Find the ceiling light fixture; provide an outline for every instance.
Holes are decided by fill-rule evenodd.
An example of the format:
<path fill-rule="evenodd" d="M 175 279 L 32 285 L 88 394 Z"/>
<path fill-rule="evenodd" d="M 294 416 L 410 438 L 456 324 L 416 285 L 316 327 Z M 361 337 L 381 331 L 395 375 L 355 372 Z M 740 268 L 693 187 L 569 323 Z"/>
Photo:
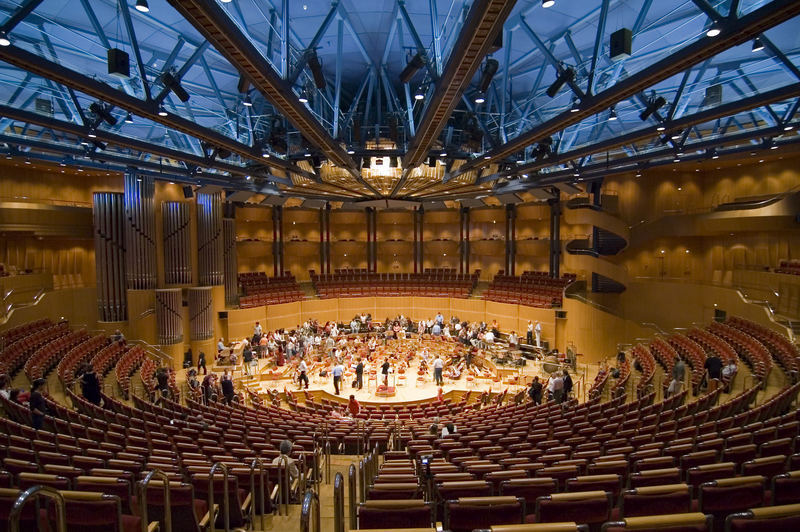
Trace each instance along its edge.
<path fill-rule="evenodd" d="M 664 105 L 666 104 L 666 100 L 661 96 L 656 97 L 654 95 L 648 102 L 644 110 L 640 114 L 640 119 L 643 121 L 647 120 L 649 117 Z"/>
<path fill-rule="evenodd" d="M 614 107 L 611 107 L 609 110 L 609 116 L 608 120 L 611 121 L 616 121 L 618 118 Z"/>
<path fill-rule="evenodd" d="M 87 134 L 88 137 L 91 138 L 95 138 L 97 137 L 96 133 L 94 129 L 90 129 Z"/>
<path fill-rule="evenodd" d="M 666 127 L 662 124 L 661 124 L 657 126 L 656 130 L 660 132 L 662 132 L 666 130 Z"/>
<path fill-rule="evenodd" d="M 0 31 L 0 46 L 6 47 L 11 45 L 11 42 L 9 37 L 6 31 Z"/>
<path fill-rule="evenodd" d="M 168 116 L 168 114 L 166 110 L 163 105 L 159 105 L 158 111 L 158 115 L 162 117 L 164 117 Z"/>
<path fill-rule="evenodd" d="M 555 0 L 542 0 L 542 7 L 544 8 L 548 8 L 552 7 L 555 3 Z"/>
<path fill-rule="evenodd" d="M 790 124 L 785 124 L 783 128 L 784 131 L 790 131 L 794 129 L 794 126 Z"/>
<path fill-rule="evenodd" d="M 763 43 L 759 37 L 756 37 L 753 42 L 752 47 L 752 52 L 756 52 L 760 51 L 764 49 L 764 47 Z"/>
<path fill-rule="evenodd" d="M 721 29 L 719 25 L 715 23 L 710 26 L 706 32 L 706 36 L 713 38 L 713 37 L 717 37 L 721 33 Z"/>
<path fill-rule="evenodd" d="M 579 111 L 580 109 L 580 105 L 577 97 L 573 97 L 572 104 L 571 109 L 570 107 L 570 112 L 575 113 Z"/>
<path fill-rule="evenodd" d="M 415 92 L 414 97 L 415 100 L 423 100 L 425 97 L 425 91 L 421 84 Z"/>
<path fill-rule="evenodd" d="M 146 13 L 150 11 L 150 9 L 147 0 L 137 0 L 135 5 L 135 9 L 141 12 Z"/>
<path fill-rule="evenodd" d="M 252 107 L 253 104 L 248 94 L 243 99 L 243 101 L 242 102 L 245 107 Z"/>
<path fill-rule="evenodd" d="M 475 97 L 474 99 L 474 103 L 478 104 L 482 104 L 485 102 L 485 98 L 483 94 L 479 92 Z"/>
<path fill-rule="evenodd" d="M 132 124 L 133 122 L 132 115 L 129 113 L 128 112 L 124 120 L 125 123 Z"/>

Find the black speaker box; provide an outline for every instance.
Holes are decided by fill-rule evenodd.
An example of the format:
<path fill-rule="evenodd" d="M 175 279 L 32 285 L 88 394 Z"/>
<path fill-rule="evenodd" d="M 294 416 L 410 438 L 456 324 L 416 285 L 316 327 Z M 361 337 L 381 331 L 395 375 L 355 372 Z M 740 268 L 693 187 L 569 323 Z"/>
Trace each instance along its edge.
<path fill-rule="evenodd" d="M 566 319 L 567 317 L 567 312 L 562 310 L 556 310 L 555 313 L 555 318 L 558 319 Z"/>
<path fill-rule="evenodd" d="M 610 57 L 612 61 L 620 60 L 629 57 L 632 51 L 632 30 L 625 28 L 623 28 L 611 34 L 610 39 Z"/>
<path fill-rule="evenodd" d="M 129 54 L 121 49 L 112 48 L 107 51 L 107 58 L 108 74 L 122 78 L 130 78 L 130 63 Z"/>
<path fill-rule="evenodd" d="M 193 190 L 191 186 L 187 185 L 182 187 L 183 191 L 184 197 L 188 199 L 193 197 Z"/>

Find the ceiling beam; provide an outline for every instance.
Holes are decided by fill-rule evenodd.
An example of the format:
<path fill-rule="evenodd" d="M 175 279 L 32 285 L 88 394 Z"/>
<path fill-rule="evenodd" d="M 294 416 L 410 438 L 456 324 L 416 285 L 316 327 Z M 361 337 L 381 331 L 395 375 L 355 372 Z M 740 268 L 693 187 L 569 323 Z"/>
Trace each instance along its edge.
<path fill-rule="evenodd" d="M 194 122 L 173 114 L 163 117 L 158 114 L 158 105 L 155 101 L 146 102 L 112 87 L 105 83 L 84 75 L 18 47 L 17 46 L 0 47 L 0 59 L 23 70 L 72 88 L 144 118 L 163 125 L 217 147 L 227 149 L 241 157 L 265 165 L 259 149 L 253 146 L 249 146 L 208 128 L 201 126 Z M 312 179 L 316 179 L 312 173 L 305 171 L 288 161 L 273 156 L 269 161 L 269 166 L 300 175 Z"/>
<path fill-rule="evenodd" d="M 619 101 L 626 99 L 644 90 L 732 47 L 748 41 L 765 31 L 800 14 L 800 2 L 793 0 L 773 0 L 767 4 L 739 18 L 726 21 L 721 34 L 716 37 L 703 37 L 597 94 L 588 96 L 581 101 L 580 109 L 576 112 L 566 110 L 507 143 L 486 153 L 487 158 L 482 157 L 468 162 L 459 169 L 459 173 L 496 163 L 529 145 L 535 143 L 612 106 Z"/>
<path fill-rule="evenodd" d="M 276 109 L 290 121 L 306 139 L 321 149 L 329 160 L 338 166 L 346 169 L 356 179 L 360 178 L 360 174 L 353 161 L 346 151 L 321 125 L 307 107 L 300 102 L 288 84 L 279 76 L 257 48 L 250 41 L 217 3 L 200 0 L 169 0 L 170 5 L 174 8 L 189 22 L 240 72 L 247 76 L 255 87 L 274 105 Z"/>
<path fill-rule="evenodd" d="M 472 5 L 467 18 L 436 86 L 432 96 L 416 129 L 416 133 L 402 162 L 406 173 L 422 163 L 459 101 L 463 92 L 480 66 L 488 50 L 501 30 L 504 23 L 515 4 L 515 0 L 476 0 Z"/>

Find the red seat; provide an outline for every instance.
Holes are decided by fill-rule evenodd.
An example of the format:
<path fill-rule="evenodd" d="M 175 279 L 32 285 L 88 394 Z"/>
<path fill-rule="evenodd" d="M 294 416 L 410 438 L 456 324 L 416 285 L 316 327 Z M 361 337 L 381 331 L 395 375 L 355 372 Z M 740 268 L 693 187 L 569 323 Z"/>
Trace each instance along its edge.
<path fill-rule="evenodd" d="M 624 491 L 620 499 L 620 517 L 626 517 L 652 515 L 660 515 L 686 513 L 690 511 L 692 500 L 690 487 L 686 484 L 671 484 L 667 485 L 641 487 Z"/>
<path fill-rule="evenodd" d="M 470 532 L 476 529 L 487 528 L 496 525 L 522 524 L 525 513 L 525 503 L 524 499 L 511 496 L 497 496 L 495 497 L 469 497 L 446 501 L 445 509 L 444 529 L 454 532 Z"/>
<path fill-rule="evenodd" d="M 358 529 L 409 528 L 429 528 L 434 520 L 431 503 L 418 499 L 406 500 L 397 499 L 393 500 L 369 500 L 358 505 Z"/>

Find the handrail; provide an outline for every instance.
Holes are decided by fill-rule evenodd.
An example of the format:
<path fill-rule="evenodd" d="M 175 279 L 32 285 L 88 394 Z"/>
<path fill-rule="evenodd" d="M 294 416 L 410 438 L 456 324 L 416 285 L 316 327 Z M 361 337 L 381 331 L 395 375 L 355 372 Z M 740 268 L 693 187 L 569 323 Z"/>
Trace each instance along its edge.
<path fill-rule="evenodd" d="M 57 525 L 57 532 L 67 532 L 66 517 L 66 510 L 64 496 L 57 490 L 48 486 L 36 485 L 24 491 L 16 500 L 8 516 L 9 528 L 9 532 L 20 532 L 20 521 L 22 509 L 31 497 L 41 495 L 55 500 L 58 518 Z M 38 512 L 35 517 L 37 524 L 39 519 Z"/>
<path fill-rule="evenodd" d="M 358 464 L 358 472 L 359 498 L 359 502 L 364 502 L 366 499 L 366 485 L 365 462 L 366 459 L 361 459 Z"/>
<path fill-rule="evenodd" d="M 341 473 L 337 472 L 334 481 L 334 532 L 345 532 L 344 511 L 344 480 Z"/>
<path fill-rule="evenodd" d="M 127 343 L 132 344 L 141 345 L 150 354 L 155 356 L 159 361 L 163 363 L 167 363 L 171 365 L 173 357 L 170 355 L 164 352 L 158 347 L 147 342 L 139 339 L 133 340 L 127 340 L 126 338 Z"/>
<path fill-rule="evenodd" d="M 325 442 L 324 452 L 325 458 L 325 483 L 330 485 L 331 479 L 332 466 L 331 463 L 331 448 L 330 439 L 326 437 Z"/>
<path fill-rule="evenodd" d="M 288 456 L 281 454 L 278 458 L 278 515 L 289 515 L 289 489 L 290 483 L 289 479 L 290 475 L 289 473 L 290 465 Z"/>
<path fill-rule="evenodd" d="M 224 499 L 223 504 L 224 528 L 225 532 L 230 532 L 230 517 L 228 481 L 229 477 L 229 470 L 228 466 L 221 462 L 214 462 L 209 470 L 208 507 L 213 514 L 214 502 L 214 482 L 215 474 L 218 469 L 222 471 L 223 477 L 223 493 Z M 216 516 L 212 515 L 211 529 L 215 529 Z"/>
<path fill-rule="evenodd" d="M 311 529 L 309 523 L 310 519 L 309 514 L 313 512 L 315 517 L 314 522 L 313 532 L 320 532 L 320 503 L 318 495 L 311 488 L 305 492 L 301 508 L 300 525 L 301 532 L 309 532 Z"/>
<path fill-rule="evenodd" d="M 357 527 L 356 502 L 357 483 L 356 478 L 356 469 L 355 465 L 351 464 L 348 470 L 348 491 L 350 524 L 349 528 L 354 531 Z"/>
<path fill-rule="evenodd" d="M 170 493 L 170 483 L 169 479 L 165 473 L 158 469 L 152 469 L 139 484 L 139 499 L 141 507 L 141 513 L 142 531 L 147 532 L 148 525 L 147 510 L 147 489 L 153 477 L 156 477 L 163 482 L 164 490 L 164 532 L 172 532 Z M 209 509 L 209 512 L 213 513 L 213 509 Z"/>
<path fill-rule="evenodd" d="M 251 493 L 257 493 L 260 513 L 261 529 L 265 529 L 265 501 L 267 496 L 266 487 L 269 482 L 269 476 L 268 469 L 265 473 L 264 463 L 259 457 L 255 457 L 251 462 L 250 467 L 250 483 Z M 251 516 L 251 526 L 255 526 L 256 505 L 255 500 L 251 500 L 250 510 Z M 256 466 L 258 466 L 260 481 L 259 486 L 261 490 L 256 490 L 255 478 Z M 265 474 L 267 479 L 265 484 Z"/>

